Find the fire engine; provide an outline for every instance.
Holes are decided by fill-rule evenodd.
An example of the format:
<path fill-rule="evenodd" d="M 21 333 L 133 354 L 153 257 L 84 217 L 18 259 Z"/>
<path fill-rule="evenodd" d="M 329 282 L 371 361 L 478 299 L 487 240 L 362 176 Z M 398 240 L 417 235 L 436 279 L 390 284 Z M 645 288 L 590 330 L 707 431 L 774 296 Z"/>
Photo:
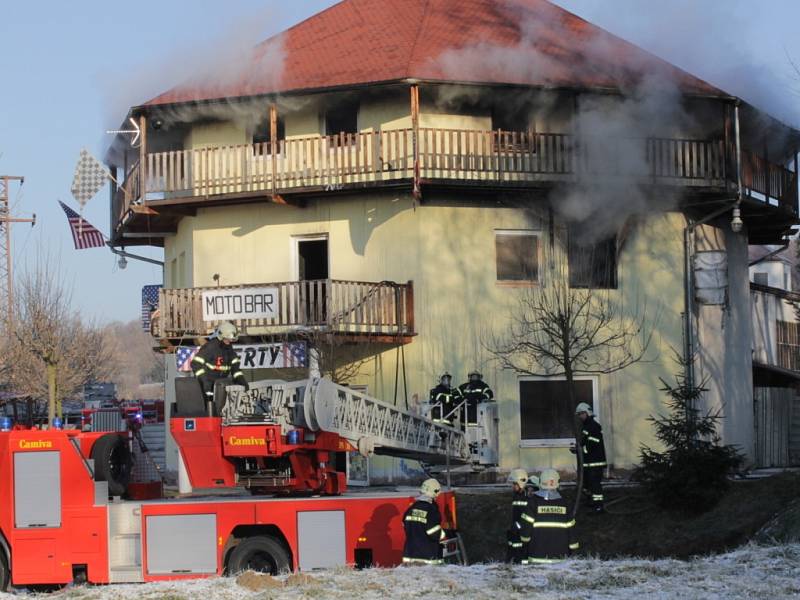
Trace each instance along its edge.
<path fill-rule="evenodd" d="M 176 380 L 176 399 L 169 426 L 178 446 L 181 465 L 196 493 L 182 498 L 125 499 L 131 467 L 131 438 L 129 433 L 50 429 L 17 429 L 0 432 L 0 586 L 60 586 L 77 580 L 95 583 L 138 582 L 212 576 L 252 569 L 270 573 L 341 566 L 393 566 L 400 562 L 403 543 L 402 515 L 414 498 L 410 492 L 347 492 L 342 457 L 352 451 L 410 457 L 432 463 L 468 464 L 481 454 L 456 421 L 455 426 L 437 422 L 322 378 L 291 382 L 272 380 L 253 383 L 248 391 L 239 385 L 217 385 L 213 402 L 206 403 L 193 377 Z M 448 490 L 437 499 L 446 530 L 456 530 L 455 498 Z"/>

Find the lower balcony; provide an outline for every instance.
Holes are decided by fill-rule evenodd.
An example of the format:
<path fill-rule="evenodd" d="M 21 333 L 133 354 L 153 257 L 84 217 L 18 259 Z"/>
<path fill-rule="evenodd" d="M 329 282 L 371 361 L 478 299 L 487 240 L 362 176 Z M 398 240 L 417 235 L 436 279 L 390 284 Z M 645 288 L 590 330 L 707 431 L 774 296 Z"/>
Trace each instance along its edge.
<path fill-rule="evenodd" d="M 153 336 L 167 343 L 208 335 L 220 321 L 229 320 L 236 324 L 242 337 L 282 335 L 310 331 L 348 336 L 354 341 L 369 341 L 389 343 L 406 343 L 415 335 L 413 283 L 347 281 L 324 279 L 232 286 L 160 290 L 158 309 L 153 316 L 151 330 Z"/>

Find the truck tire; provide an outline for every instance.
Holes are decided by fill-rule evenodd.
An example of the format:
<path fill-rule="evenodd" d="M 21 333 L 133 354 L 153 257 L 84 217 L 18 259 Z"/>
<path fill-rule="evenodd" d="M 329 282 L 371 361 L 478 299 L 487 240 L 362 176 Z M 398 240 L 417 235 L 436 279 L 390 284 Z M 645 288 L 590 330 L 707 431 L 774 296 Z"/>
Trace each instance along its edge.
<path fill-rule="evenodd" d="M 0 592 L 6 592 L 8 588 L 10 577 L 10 573 L 7 559 L 3 548 L 0 548 Z"/>
<path fill-rule="evenodd" d="M 107 481 L 110 496 L 122 496 L 125 492 L 130 479 L 133 463 L 133 459 L 126 438 L 119 434 L 109 433 L 97 439 L 92 449 L 91 456 L 94 462 L 95 481 Z"/>
<path fill-rule="evenodd" d="M 285 547 L 275 538 L 268 536 L 255 536 L 244 539 L 232 551 L 228 564 L 228 572 L 233 574 L 248 570 L 265 573 L 272 575 L 277 575 L 291 570 L 290 557 Z"/>

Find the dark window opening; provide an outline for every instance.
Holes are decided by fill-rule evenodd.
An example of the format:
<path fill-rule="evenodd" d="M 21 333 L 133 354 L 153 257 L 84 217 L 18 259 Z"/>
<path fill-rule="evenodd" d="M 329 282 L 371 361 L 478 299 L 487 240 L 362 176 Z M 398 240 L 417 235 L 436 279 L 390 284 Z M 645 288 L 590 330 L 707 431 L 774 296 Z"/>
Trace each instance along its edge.
<path fill-rule="evenodd" d="M 491 118 L 492 124 L 492 129 L 495 131 L 499 130 L 511 132 L 524 132 L 531 131 L 535 128 L 529 118 L 529 110 L 527 106 L 515 107 L 499 105 L 492 106 Z"/>
<path fill-rule="evenodd" d="M 583 401 L 593 406 L 593 382 L 589 380 L 575 380 L 575 393 L 574 404 L 569 398 L 568 385 L 566 380 L 536 380 L 534 381 L 520 381 L 520 406 L 521 440 L 565 439 L 574 437 L 573 427 L 574 411 L 577 404 Z"/>
<path fill-rule="evenodd" d="M 498 281 L 537 281 L 539 256 L 538 245 L 538 236 L 528 233 L 506 232 L 496 232 L 496 265 Z"/>
<path fill-rule="evenodd" d="M 268 113 L 255 127 L 252 134 L 252 142 L 254 145 L 254 155 L 272 154 L 272 150 L 270 146 L 271 142 L 271 137 L 270 118 Z M 279 116 L 276 123 L 278 146 L 275 153 L 280 153 L 280 141 L 285 139 L 285 122 L 283 118 Z M 264 146 L 256 146 L 259 144 L 264 144 Z"/>
<path fill-rule="evenodd" d="M 575 232 L 570 231 L 568 243 L 569 284 L 572 288 L 615 289 L 617 285 L 617 251 L 616 236 L 594 243 L 583 243 Z"/>
<path fill-rule="evenodd" d="M 343 133 L 347 137 L 342 141 L 341 139 L 337 140 L 342 143 L 348 143 L 348 136 L 350 139 L 350 143 L 354 143 L 353 134 L 358 133 L 358 118 L 359 104 L 357 100 L 342 102 L 329 108 L 325 114 L 325 132 L 326 136 L 338 136 Z"/>

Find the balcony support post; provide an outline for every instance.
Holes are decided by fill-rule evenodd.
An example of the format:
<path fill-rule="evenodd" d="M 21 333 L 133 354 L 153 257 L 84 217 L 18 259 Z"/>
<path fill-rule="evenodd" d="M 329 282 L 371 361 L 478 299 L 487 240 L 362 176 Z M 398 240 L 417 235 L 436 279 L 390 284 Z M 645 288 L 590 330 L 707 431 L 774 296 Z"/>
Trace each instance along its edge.
<path fill-rule="evenodd" d="M 270 139 L 270 152 L 271 174 L 271 185 L 272 197 L 274 201 L 276 194 L 277 184 L 276 180 L 277 164 L 277 107 L 275 103 L 271 103 L 269 109 Z"/>
<path fill-rule="evenodd" d="M 727 102 L 724 104 L 723 119 L 724 148 L 723 163 L 723 181 L 725 182 L 726 190 L 729 183 L 729 175 L 732 171 L 731 166 L 732 159 L 731 154 L 731 131 L 732 127 L 731 118 L 731 104 Z"/>
<path fill-rule="evenodd" d="M 143 113 L 139 118 L 140 137 L 139 160 L 140 189 L 139 196 L 143 204 L 146 200 L 146 185 L 147 171 L 146 167 L 147 155 L 147 119 Z M 134 197 L 132 201 L 137 200 Z"/>
<path fill-rule="evenodd" d="M 419 87 L 416 83 L 410 86 L 411 108 L 412 134 L 413 172 L 413 181 L 412 194 L 415 202 L 421 198 L 419 151 Z"/>
<path fill-rule="evenodd" d="M 791 204 L 791 208 L 793 212 L 798 213 L 798 154 L 800 149 L 796 148 L 795 147 L 793 164 L 794 166 L 794 172 L 787 190 Z"/>
<path fill-rule="evenodd" d="M 770 195 L 771 191 L 770 187 L 770 168 L 768 148 L 766 140 L 764 142 L 764 165 L 765 189 L 766 203 L 769 204 L 770 202 Z M 781 199 L 777 198 L 780 204 Z"/>

